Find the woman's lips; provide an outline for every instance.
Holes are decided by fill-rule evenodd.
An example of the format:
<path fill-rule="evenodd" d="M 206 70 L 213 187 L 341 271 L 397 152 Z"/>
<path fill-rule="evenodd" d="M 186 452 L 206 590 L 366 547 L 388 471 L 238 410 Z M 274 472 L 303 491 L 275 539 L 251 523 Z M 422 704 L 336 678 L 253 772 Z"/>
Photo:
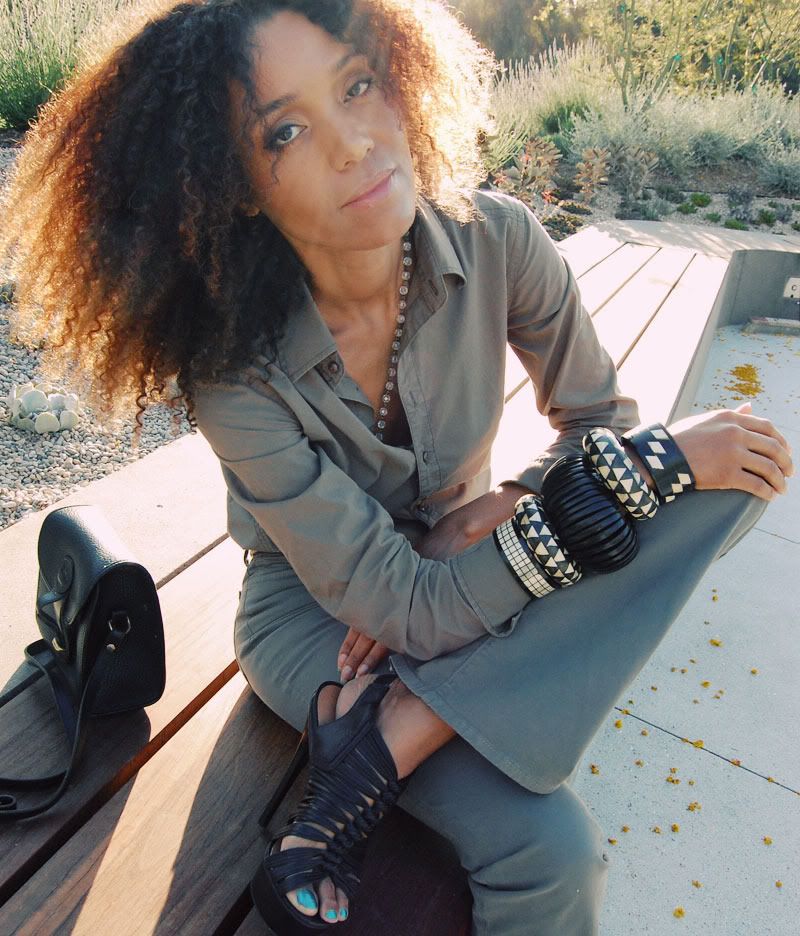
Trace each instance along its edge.
<path fill-rule="evenodd" d="M 343 207 L 368 207 L 380 201 L 388 195 L 392 187 L 395 170 L 393 169 L 387 173 L 381 178 L 368 190 L 346 202 Z"/>

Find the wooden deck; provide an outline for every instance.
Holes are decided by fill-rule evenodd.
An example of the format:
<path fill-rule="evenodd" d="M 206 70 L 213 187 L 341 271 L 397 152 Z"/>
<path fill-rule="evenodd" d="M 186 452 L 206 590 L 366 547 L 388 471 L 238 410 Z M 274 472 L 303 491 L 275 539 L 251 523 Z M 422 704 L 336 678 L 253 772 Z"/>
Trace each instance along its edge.
<path fill-rule="evenodd" d="M 164 697 L 144 713 L 95 721 L 78 778 L 56 809 L 43 818 L 0 827 L 0 934 L 177 934 L 253 934 L 266 932 L 250 905 L 246 887 L 265 845 L 255 821 L 292 751 L 297 736 L 252 695 L 238 669 L 233 655 L 232 626 L 243 569 L 241 550 L 228 539 L 218 544 L 215 533 L 204 547 L 176 556 L 159 589 L 166 629 L 168 682 Z M 667 420 L 688 410 L 695 375 L 718 310 L 716 301 L 728 261 L 684 249 L 652 247 L 588 229 L 558 245 L 579 279 L 586 306 L 619 367 L 621 388 L 640 401 L 643 419 Z M 449 845 L 397 811 L 379 831 L 363 888 L 372 898 L 338 932 L 393 936 L 461 936 L 469 931 L 469 891 Z M 21 775 L 48 772 L 64 759 L 47 689 L 35 684 L 7 706 L 0 722 L 0 762 Z M 532 453 L 519 451 L 520 426 L 540 425 L 536 446 L 546 443 L 550 428 L 536 413 L 532 387 L 516 358 L 510 354 L 506 385 L 507 403 L 492 470 L 499 476 Z M 173 506 L 164 536 L 180 537 L 179 507 Z M 35 575 L 35 552 L 30 552 L 30 575 Z"/>

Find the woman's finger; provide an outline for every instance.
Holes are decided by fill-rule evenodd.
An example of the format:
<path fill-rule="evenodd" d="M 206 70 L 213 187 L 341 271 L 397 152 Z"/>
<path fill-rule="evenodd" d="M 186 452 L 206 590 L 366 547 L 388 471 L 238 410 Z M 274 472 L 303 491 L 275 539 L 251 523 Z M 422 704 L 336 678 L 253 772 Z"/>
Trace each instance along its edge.
<path fill-rule="evenodd" d="M 351 652 L 359 636 L 359 632 L 354 628 L 350 627 L 340 648 L 337 658 L 337 664 L 339 671 L 343 668 L 345 661 Z"/>
<path fill-rule="evenodd" d="M 793 474 L 793 465 L 790 454 L 777 438 L 761 434 L 757 432 L 748 432 L 745 438 L 745 444 L 749 453 L 765 458 L 775 466 L 775 470 L 780 473 L 782 481 Z M 785 483 L 781 489 L 785 488 Z M 746 466 L 750 470 L 749 465 Z"/>
<path fill-rule="evenodd" d="M 748 413 L 738 413 L 739 417 L 738 422 L 743 428 L 757 434 L 773 439 L 789 454 L 791 454 L 791 447 L 789 443 L 786 439 L 769 419 L 752 415 Z"/>
<path fill-rule="evenodd" d="M 354 675 L 357 669 L 372 648 L 374 640 L 360 633 L 355 643 L 345 660 L 341 670 L 342 678 L 345 682 Z"/>
<path fill-rule="evenodd" d="M 389 648 L 379 643 L 375 642 L 366 656 L 356 670 L 356 675 L 363 675 L 371 671 L 391 652 Z"/>

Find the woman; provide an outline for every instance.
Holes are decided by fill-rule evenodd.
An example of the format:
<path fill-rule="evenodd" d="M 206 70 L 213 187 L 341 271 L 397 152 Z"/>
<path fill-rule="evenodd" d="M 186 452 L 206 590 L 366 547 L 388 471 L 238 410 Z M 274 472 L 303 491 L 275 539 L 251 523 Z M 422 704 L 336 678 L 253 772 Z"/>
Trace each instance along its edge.
<path fill-rule="evenodd" d="M 510 520 L 521 497 L 540 490 L 545 471 L 597 425 L 622 433 L 638 423 L 635 402 L 619 393 L 613 364 L 598 343 L 571 273 L 529 211 L 504 195 L 473 192 L 481 173 L 475 142 L 484 118 L 491 60 L 439 4 L 406 0 L 200 0 L 171 7 L 72 84 L 42 115 L 21 156 L 5 243 L 17 243 L 19 314 L 30 328 L 62 340 L 61 360 L 78 360 L 94 379 L 94 399 L 111 410 L 125 392 L 158 399 L 172 379 L 219 458 L 228 488 L 229 531 L 250 557 L 235 625 L 237 658 L 253 689 L 298 729 L 309 719 L 312 776 L 300 813 L 273 841 L 251 885 L 256 904 L 277 933 L 300 933 L 346 920 L 366 837 L 394 800 L 453 841 L 470 876 L 475 934 L 576 934 L 596 931 L 607 867 L 599 828 L 569 785 L 571 774 L 599 724 L 658 643 L 710 562 L 743 535 L 793 471 L 788 446 L 773 425 L 743 407 L 676 422 L 670 433 L 696 488 L 734 490 L 684 494 L 638 528 L 639 556 L 620 570 L 534 601 L 531 576 L 553 591 L 519 541 L 505 546 L 496 529 L 520 530 Z M 503 367 L 509 341 L 532 377 L 539 407 L 559 431 L 557 442 L 517 476 L 488 491 L 488 456 L 503 405 Z M 664 481 L 624 444 L 650 489 Z"/>

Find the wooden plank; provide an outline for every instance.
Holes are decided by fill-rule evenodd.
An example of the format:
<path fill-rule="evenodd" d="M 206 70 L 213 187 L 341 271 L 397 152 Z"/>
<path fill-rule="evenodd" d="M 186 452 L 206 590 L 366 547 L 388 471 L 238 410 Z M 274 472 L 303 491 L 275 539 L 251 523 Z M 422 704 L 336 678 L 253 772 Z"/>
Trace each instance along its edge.
<path fill-rule="evenodd" d="M 601 342 L 619 368 L 630 348 L 644 331 L 691 261 L 693 253 L 680 249 L 662 248 L 594 315 L 593 321 Z"/>
<path fill-rule="evenodd" d="M 268 792 L 282 774 L 298 736 L 259 701 L 238 673 L 141 770 L 54 855 L 0 911 L 0 931 L 39 936 L 68 931 L 76 936 L 110 933 L 205 935 L 219 931 L 233 916 L 232 908 L 247 911 L 246 887 L 266 845 L 256 822 Z M 469 895 L 463 873 L 444 842 L 398 811 L 380 832 L 366 869 L 362 894 L 376 894 L 341 931 L 353 933 L 401 933 L 408 924 L 408 906 L 415 906 L 415 918 L 428 919 L 426 930 L 406 929 L 408 933 L 468 934 Z M 276 828 L 303 790 L 300 782 L 276 819 Z"/>
<path fill-rule="evenodd" d="M 626 242 L 625 238 L 607 231 L 601 231 L 592 226 L 583 229 L 556 244 L 557 249 L 567 262 L 576 277 L 580 277 L 592 268 L 620 249 Z"/>
<path fill-rule="evenodd" d="M 600 308 L 620 290 L 657 251 L 657 247 L 626 244 L 601 263 L 594 267 L 579 279 L 579 285 L 584 306 L 590 315 L 594 315 Z"/>
<path fill-rule="evenodd" d="M 505 406 L 492 448 L 491 467 L 491 484 L 495 486 L 504 480 L 511 478 L 522 469 L 555 438 L 556 434 L 545 417 L 538 412 L 532 383 L 528 382 L 512 398 Z"/>
<path fill-rule="evenodd" d="M 233 626 L 238 591 L 244 571 L 241 548 L 228 539 L 158 591 L 165 623 L 167 682 L 163 699 L 143 712 L 100 719 L 92 722 L 84 756 L 70 789 L 52 812 L 30 822 L 0 824 L 0 904 L 57 850 L 63 842 L 193 715 L 236 671 L 233 646 Z M 58 719 L 44 684 L 21 694 L 7 706 L 0 722 L 0 763 L 12 766 L 16 775 L 41 775 L 63 764 L 63 743 L 54 742 Z"/>
<path fill-rule="evenodd" d="M 622 390 L 635 396 L 639 404 L 642 422 L 668 421 L 689 371 L 729 263 L 721 258 L 696 255 L 646 331 L 627 356 L 620 370 L 620 385 Z"/>

